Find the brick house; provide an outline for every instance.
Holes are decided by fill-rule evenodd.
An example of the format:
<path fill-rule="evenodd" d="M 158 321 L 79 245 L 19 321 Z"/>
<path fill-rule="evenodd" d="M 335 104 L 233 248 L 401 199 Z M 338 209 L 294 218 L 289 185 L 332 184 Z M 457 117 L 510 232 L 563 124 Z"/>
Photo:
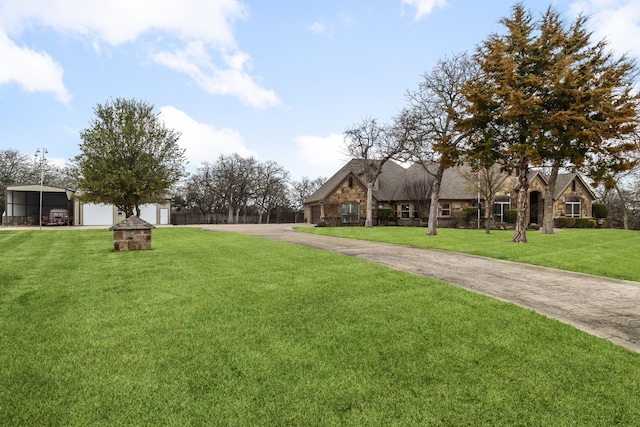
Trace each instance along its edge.
<path fill-rule="evenodd" d="M 352 159 L 304 202 L 305 222 L 313 224 L 323 221 L 331 225 L 362 225 L 366 216 L 366 183 L 361 160 Z M 427 218 L 429 201 L 425 197 L 432 182 L 430 175 L 417 163 L 405 168 L 392 161 L 384 163 L 381 174 L 373 185 L 373 214 L 374 222 L 378 215 L 378 209 L 391 209 L 392 215 L 399 225 L 418 225 Z M 439 227 L 456 227 L 466 224 L 466 210 L 470 207 L 484 206 L 484 201 L 479 197 L 477 187 L 472 181 L 470 168 L 463 166 L 445 170 L 441 185 L 437 223 Z M 596 197 L 581 176 L 575 173 L 559 174 L 554 194 L 554 217 L 591 217 L 591 206 Z M 492 207 L 495 223 L 503 222 L 504 211 L 516 208 L 518 184 L 515 176 L 504 175 L 500 179 L 500 184 Z M 544 189 L 547 184 L 547 177 L 540 172 L 532 171 L 529 177 L 529 198 L 528 223 L 541 223 L 543 216 L 543 199 Z"/>

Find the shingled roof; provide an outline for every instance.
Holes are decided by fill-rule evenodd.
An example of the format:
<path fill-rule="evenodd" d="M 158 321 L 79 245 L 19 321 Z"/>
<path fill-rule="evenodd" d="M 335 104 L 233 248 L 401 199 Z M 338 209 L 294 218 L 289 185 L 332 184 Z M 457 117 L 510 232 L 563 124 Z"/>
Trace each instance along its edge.
<path fill-rule="evenodd" d="M 143 220 L 135 215 L 131 215 L 131 216 L 109 228 L 110 231 L 131 230 L 138 230 L 151 229 L 155 228 L 155 226 Z"/>
<path fill-rule="evenodd" d="M 381 174 L 378 179 L 378 184 L 373 194 L 376 200 L 387 202 L 408 200 L 407 196 L 403 194 L 405 182 L 423 177 L 428 180 L 429 176 L 422 165 L 415 163 L 406 168 L 390 160 L 383 165 Z M 472 200 L 477 198 L 477 189 L 467 177 L 473 172 L 469 166 L 463 165 L 458 167 L 445 169 L 443 176 L 439 197 L 442 200 Z M 314 193 L 303 203 L 311 203 L 325 200 L 351 175 L 358 179 L 365 188 L 366 184 L 363 168 L 363 161 L 359 159 L 352 159 L 330 178 Z M 567 186 L 576 178 L 581 181 L 586 189 L 595 197 L 589 187 L 579 174 L 574 173 L 558 174 L 554 197 L 555 199 L 564 192 Z M 548 182 L 548 177 L 538 171 L 530 171 L 529 176 L 529 181 L 534 180 L 536 176 L 540 176 L 544 182 Z M 435 173 L 438 164 L 428 165 L 429 172 Z"/>

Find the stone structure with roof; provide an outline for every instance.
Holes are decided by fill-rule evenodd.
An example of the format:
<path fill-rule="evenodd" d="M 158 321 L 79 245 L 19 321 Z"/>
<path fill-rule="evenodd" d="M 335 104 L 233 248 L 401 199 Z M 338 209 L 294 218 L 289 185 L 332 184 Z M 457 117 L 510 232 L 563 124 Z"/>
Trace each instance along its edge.
<path fill-rule="evenodd" d="M 146 250 L 151 249 L 151 231 L 155 226 L 143 220 L 135 215 L 132 215 L 108 229 L 114 232 L 114 251 L 120 251 Z"/>

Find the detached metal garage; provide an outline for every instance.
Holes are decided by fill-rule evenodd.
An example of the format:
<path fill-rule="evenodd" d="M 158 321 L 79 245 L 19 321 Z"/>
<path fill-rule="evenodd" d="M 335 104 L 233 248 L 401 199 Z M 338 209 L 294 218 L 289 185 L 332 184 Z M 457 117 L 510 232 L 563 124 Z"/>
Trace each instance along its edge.
<path fill-rule="evenodd" d="M 35 185 L 14 185 L 5 187 L 5 200 L 4 213 L 2 217 L 2 225 L 10 226 L 39 225 L 38 219 L 40 215 L 40 196 L 42 191 L 42 216 L 48 220 L 51 210 L 67 210 L 70 222 L 73 218 L 74 214 L 73 190 L 56 187 Z"/>
<path fill-rule="evenodd" d="M 82 203 L 74 199 L 75 191 L 58 187 L 42 186 L 42 218 L 49 218 L 50 212 L 64 210 L 68 211 L 69 225 L 90 226 L 112 226 L 125 219 L 125 214 L 113 206 L 100 204 Z M 39 225 L 38 220 L 40 213 L 40 185 L 16 185 L 5 187 L 5 212 L 2 217 L 2 226 Z M 141 205 L 141 219 L 153 225 L 169 225 L 170 203 L 168 199 L 165 203 Z"/>

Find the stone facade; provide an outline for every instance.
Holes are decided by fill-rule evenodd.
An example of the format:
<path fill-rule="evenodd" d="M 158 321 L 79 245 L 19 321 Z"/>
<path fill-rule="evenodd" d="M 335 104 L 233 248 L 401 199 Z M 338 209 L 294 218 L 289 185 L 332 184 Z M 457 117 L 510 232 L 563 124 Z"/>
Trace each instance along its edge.
<path fill-rule="evenodd" d="M 323 202 L 321 215 L 323 220 L 334 225 L 345 222 L 342 217 L 342 203 L 359 203 L 359 219 L 356 223 L 362 223 L 366 216 L 366 210 L 367 190 L 358 178 L 352 176 L 342 182 L 331 195 Z M 377 216 L 375 203 L 373 209 L 373 216 Z"/>
<path fill-rule="evenodd" d="M 115 225 L 110 228 L 114 233 L 114 251 L 123 251 L 146 250 L 151 249 L 151 230 L 155 227 L 147 222 L 133 215 L 128 218 Z"/>

